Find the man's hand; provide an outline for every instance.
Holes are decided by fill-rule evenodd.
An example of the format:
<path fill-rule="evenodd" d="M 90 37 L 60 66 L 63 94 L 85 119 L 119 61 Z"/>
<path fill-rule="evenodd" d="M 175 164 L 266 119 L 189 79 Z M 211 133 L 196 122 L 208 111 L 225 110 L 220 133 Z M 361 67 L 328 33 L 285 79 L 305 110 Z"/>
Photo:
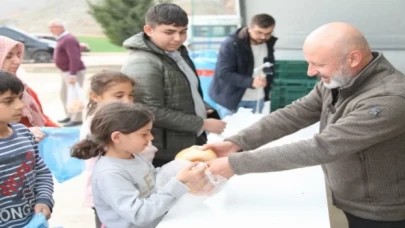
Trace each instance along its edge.
<path fill-rule="evenodd" d="M 221 134 L 224 130 L 226 126 L 226 122 L 224 122 L 224 121 L 211 118 L 207 119 L 204 119 L 204 124 L 203 122 L 202 130 L 204 130 L 212 133 Z"/>
<path fill-rule="evenodd" d="M 42 140 L 46 135 L 41 131 L 39 127 L 30 127 L 29 129 L 34 136 L 35 137 L 35 141 L 38 142 Z"/>
<path fill-rule="evenodd" d="M 48 220 L 50 219 L 51 215 L 51 211 L 48 205 L 41 203 L 39 203 L 34 206 L 34 210 L 35 214 L 43 213 L 47 219 Z"/>
<path fill-rule="evenodd" d="M 225 141 L 223 142 L 219 142 L 211 143 L 203 145 L 200 149 L 202 150 L 206 150 L 210 149 L 214 151 L 217 155 L 219 157 L 226 157 L 233 153 L 234 153 L 240 150 L 241 148 L 237 145 L 229 141 Z"/>
<path fill-rule="evenodd" d="M 253 88 L 263 88 L 267 86 L 267 82 L 266 78 L 260 77 L 254 77 L 254 79 L 252 85 Z"/>
<path fill-rule="evenodd" d="M 68 83 L 71 84 L 75 84 L 77 80 L 76 76 L 72 75 L 71 74 L 68 78 Z"/>
<path fill-rule="evenodd" d="M 207 162 L 206 162 L 209 168 L 209 171 L 214 175 L 219 175 L 224 177 L 228 179 L 235 175 L 235 174 L 231 167 L 230 168 L 229 159 L 226 157 L 222 158 L 215 159 Z"/>

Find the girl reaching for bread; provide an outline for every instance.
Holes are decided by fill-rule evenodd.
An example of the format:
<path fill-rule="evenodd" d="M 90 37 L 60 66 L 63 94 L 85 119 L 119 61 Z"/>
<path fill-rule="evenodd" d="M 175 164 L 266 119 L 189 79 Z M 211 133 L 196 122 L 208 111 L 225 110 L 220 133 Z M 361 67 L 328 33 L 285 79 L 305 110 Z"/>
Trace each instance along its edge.
<path fill-rule="evenodd" d="M 103 71 L 96 74 L 90 78 L 90 87 L 89 102 L 87 106 L 87 117 L 80 130 L 80 139 L 85 139 L 91 134 L 90 125 L 94 112 L 102 105 L 110 102 L 133 103 L 134 99 L 133 95 L 135 82 L 128 76 L 118 71 Z M 94 211 L 96 228 L 101 228 L 101 223 L 99 219 L 98 214 L 94 206 L 93 200 L 92 181 L 92 171 L 97 158 L 92 158 L 87 160 L 86 159 L 87 180 L 85 186 L 84 206 L 92 208 Z M 150 142 L 149 144 L 141 154 L 151 162 L 157 150 Z"/>
<path fill-rule="evenodd" d="M 189 192 L 190 187 L 197 183 L 203 182 L 206 178 L 204 174 L 206 167 L 197 167 L 197 161 L 184 168 L 161 189 L 155 188 L 156 174 L 153 166 L 141 153 L 153 138 L 150 132 L 154 118 L 152 113 L 144 106 L 140 104 L 109 103 L 103 106 L 94 114 L 90 127 L 92 133 L 91 137 L 81 141 L 72 148 L 72 156 L 81 159 L 88 159 L 94 157 L 99 157 L 94 165 L 92 180 L 94 203 L 101 222 L 107 227 L 126 227 L 130 228 L 143 227 L 156 227 L 163 216 L 178 200 L 182 196 Z"/>

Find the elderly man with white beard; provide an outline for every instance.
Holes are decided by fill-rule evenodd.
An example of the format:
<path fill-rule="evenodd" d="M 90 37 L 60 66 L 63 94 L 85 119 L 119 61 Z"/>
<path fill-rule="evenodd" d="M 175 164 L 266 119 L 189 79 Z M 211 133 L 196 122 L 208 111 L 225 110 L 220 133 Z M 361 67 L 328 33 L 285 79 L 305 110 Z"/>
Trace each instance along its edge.
<path fill-rule="evenodd" d="M 234 174 L 241 175 L 250 173 L 273 172 L 317 165 L 322 165 L 328 187 L 332 190 L 333 203 L 344 212 L 348 220 L 350 228 L 401 228 L 405 226 L 405 75 L 394 68 L 381 53 L 371 51 L 366 39 L 357 29 L 345 23 L 336 22 L 321 26 L 310 34 L 305 41 L 303 49 L 305 59 L 309 63 L 307 75 L 321 77 L 320 81 L 309 94 L 293 103 L 266 116 L 257 123 L 220 143 L 207 144 L 201 149 L 213 149 L 220 158 L 209 162 L 210 172 L 231 178 Z M 313 124 L 320 121 L 320 132 L 311 139 L 271 148 L 258 148 L 261 146 Z"/>

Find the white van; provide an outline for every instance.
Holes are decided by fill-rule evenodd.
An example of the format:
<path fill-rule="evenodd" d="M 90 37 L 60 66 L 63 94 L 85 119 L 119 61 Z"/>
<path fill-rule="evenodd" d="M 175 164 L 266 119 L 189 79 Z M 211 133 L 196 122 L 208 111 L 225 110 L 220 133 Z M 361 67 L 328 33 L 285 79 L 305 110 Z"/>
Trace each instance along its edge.
<path fill-rule="evenodd" d="M 218 49 L 222 41 L 230 34 L 236 31 L 241 25 L 241 18 L 236 15 L 198 15 L 196 16 L 189 16 L 189 25 L 188 38 L 185 44 L 188 48 L 192 50 L 211 49 Z"/>

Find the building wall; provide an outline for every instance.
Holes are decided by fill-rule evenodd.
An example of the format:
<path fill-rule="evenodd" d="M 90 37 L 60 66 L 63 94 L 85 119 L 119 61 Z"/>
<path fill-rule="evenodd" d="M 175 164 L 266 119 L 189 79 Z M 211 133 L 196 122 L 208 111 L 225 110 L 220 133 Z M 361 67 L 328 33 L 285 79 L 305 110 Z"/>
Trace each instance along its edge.
<path fill-rule="evenodd" d="M 303 59 L 302 49 L 302 45 L 306 36 L 316 28 L 326 23 L 337 21 L 347 22 L 358 28 L 366 37 L 370 44 L 373 50 L 382 51 L 387 58 L 401 71 L 405 72 L 405 0 L 338 0 L 260 0 L 242 0 L 241 7 L 245 23 L 248 23 L 252 16 L 259 13 L 267 13 L 275 17 L 276 21 L 276 25 L 275 36 L 279 37 L 276 47 L 276 58 L 281 59 Z"/>

